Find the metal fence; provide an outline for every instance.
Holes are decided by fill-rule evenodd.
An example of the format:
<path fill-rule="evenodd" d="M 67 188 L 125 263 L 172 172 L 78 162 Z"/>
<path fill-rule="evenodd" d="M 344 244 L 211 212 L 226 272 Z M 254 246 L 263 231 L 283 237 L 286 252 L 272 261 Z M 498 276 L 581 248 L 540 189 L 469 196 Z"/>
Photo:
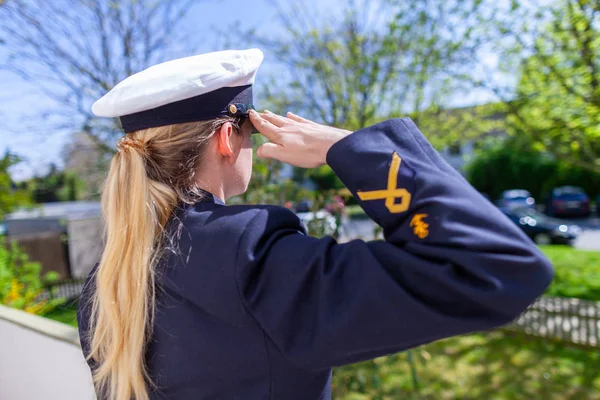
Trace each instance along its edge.
<path fill-rule="evenodd" d="M 69 300 L 75 299 L 79 297 L 83 288 L 85 281 L 78 279 L 76 280 L 73 279 L 69 280 L 64 280 L 48 285 L 40 295 L 38 298 L 43 299 L 54 298 L 52 299 L 63 298 Z"/>
<path fill-rule="evenodd" d="M 559 340 L 583 346 L 600 347 L 600 302 L 569 298 L 543 297 L 532 305 L 516 320 L 505 328 L 518 331 L 531 335 Z"/>
<path fill-rule="evenodd" d="M 528 308 L 519 318 L 503 328 L 509 330 L 521 332 L 534 336 L 559 340 L 579 345 L 591 347 L 600 347 L 600 302 L 570 298 L 542 297 Z M 69 300 L 77 298 L 80 294 L 84 284 L 84 280 L 64 280 L 56 283 L 48 287 L 40 297 L 45 298 L 65 298 Z"/>

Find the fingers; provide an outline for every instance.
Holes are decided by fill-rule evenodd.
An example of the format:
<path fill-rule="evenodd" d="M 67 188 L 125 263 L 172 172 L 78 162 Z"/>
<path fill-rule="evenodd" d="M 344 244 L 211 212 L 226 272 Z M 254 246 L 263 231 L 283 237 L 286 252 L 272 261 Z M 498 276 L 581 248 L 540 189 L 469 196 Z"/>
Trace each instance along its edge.
<path fill-rule="evenodd" d="M 317 125 L 318 124 L 312 121 L 301 117 L 292 113 L 293 112 L 288 112 L 286 115 L 286 117 L 294 121 L 304 123 L 308 123 Z"/>
<path fill-rule="evenodd" d="M 279 137 L 279 128 L 264 118 L 260 114 L 253 110 L 251 110 L 249 114 L 252 123 L 257 130 L 271 141 L 276 142 Z"/>
<path fill-rule="evenodd" d="M 268 143 L 261 145 L 257 150 L 257 155 L 261 158 L 277 159 L 281 161 L 280 157 L 282 151 L 282 147 L 274 143 Z"/>
<path fill-rule="evenodd" d="M 267 110 L 265 110 L 265 111 L 261 116 L 265 119 L 272 123 L 274 125 L 278 127 L 281 127 L 292 122 L 292 121 L 287 118 L 281 116 L 271 112 Z"/>

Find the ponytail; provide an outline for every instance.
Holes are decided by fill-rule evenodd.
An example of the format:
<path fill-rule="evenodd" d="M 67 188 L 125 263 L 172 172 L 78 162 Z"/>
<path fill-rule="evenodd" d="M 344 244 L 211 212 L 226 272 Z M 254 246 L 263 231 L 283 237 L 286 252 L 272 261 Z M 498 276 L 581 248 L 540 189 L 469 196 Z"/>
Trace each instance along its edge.
<path fill-rule="evenodd" d="M 151 337 L 155 312 L 156 270 L 162 256 L 167 235 L 165 229 L 175 208 L 180 202 L 192 204 L 202 196 L 194 181 L 205 149 L 214 132 L 225 122 L 233 122 L 235 130 L 240 131 L 235 120 L 229 117 L 215 120 L 196 122 L 153 128 L 128 134 L 118 142 L 119 150 L 112 159 L 101 200 L 106 226 L 106 245 L 94 278 L 95 288 L 91 295 L 90 335 L 90 353 L 87 358 L 94 364 L 93 377 L 95 386 L 101 397 L 116 400 L 148 400 L 148 388 L 152 383 L 145 362 L 146 345 Z"/>
<path fill-rule="evenodd" d="M 132 147 L 124 147 L 112 160 L 102 197 L 102 206 L 106 224 L 106 245 L 95 278 L 96 293 L 92 303 L 91 350 L 89 358 L 100 361 L 94 373 L 94 381 L 98 391 L 106 394 L 109 399 L 134 399 L 144 400 L 148 398 L 146 384 L 150 382 L 144 363 L 144 356 L 147 339 L 150 335 L 153 323 L 155 290 L 155 269 L 159 258 L 160 236 L 177 201 L 177 194 L 165 185 L 151 181 L 147 177 L 143 155 L 140 150 Z"/>

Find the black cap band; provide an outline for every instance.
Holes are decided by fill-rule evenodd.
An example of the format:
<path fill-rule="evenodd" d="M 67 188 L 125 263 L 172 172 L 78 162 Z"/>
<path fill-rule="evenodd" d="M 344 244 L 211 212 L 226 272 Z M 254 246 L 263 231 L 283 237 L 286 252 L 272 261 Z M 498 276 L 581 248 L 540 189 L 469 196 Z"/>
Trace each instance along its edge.
<path fill-rule="evenodd" d="M 121 116 L 120 119 L 123 130 L 128 133 L 138 130 L 181 123 L 214 119 L 219 117 L 230 116 L 239 117 L 246 116 L 253 107 L 253 100 L 252 85 L 235 87 L 224 87 L 214 91 L 151 109 L 132 114 Z"/>

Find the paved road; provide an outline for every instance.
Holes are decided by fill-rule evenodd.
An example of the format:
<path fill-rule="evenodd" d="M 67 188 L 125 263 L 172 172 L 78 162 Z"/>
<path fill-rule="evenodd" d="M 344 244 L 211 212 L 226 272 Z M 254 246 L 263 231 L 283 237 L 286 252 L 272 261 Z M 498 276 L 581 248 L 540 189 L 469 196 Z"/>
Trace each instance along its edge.
<path fill-rule="evenodd" d="M 377 226 L 373 221 L 366 219 L 364 220 L 347 220 L 342 223 L 342 230 L 340 240 L 342 242 L 355 239 L 369 240 L 373 240 L 374 238 L 375 229 Z"/>
<path fill-rule="evenodd" d="M 576 248 L 584 250 L 589 250 L 600 251 L 600 230 L 586 230 L 580 235 L 573 245 Z"/>
<path fill-rule="evenodd" d="M 600 230 L 600 218 L 598 217 L 591 217 L 589 218 L 581 218 L 563 219 L 566 223 L 573 224 L 575 224 L 579 226 L 584 229 Z"/>

